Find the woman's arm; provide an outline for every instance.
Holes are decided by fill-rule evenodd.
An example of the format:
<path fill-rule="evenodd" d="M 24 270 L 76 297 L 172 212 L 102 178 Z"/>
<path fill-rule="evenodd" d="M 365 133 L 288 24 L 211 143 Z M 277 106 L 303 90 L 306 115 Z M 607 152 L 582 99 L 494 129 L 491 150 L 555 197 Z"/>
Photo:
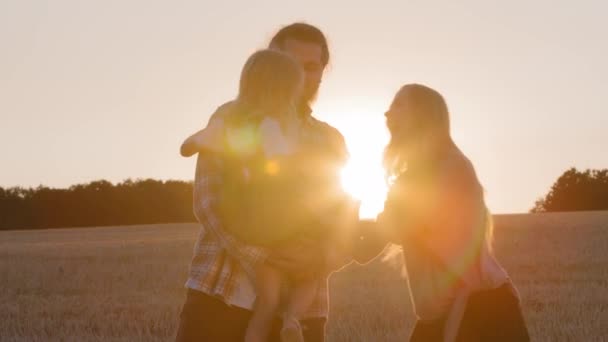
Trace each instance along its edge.
<path fill-rule="evenodd" d="M 471 258 L 477 252 L 481 242 L 485 239 L 487 211 L 483 199 L 483 191 L 477 180 L 472 168 L 469 170 L 455 169 L 449 174 L 444 177 L 438 190 L 438 195 L 427 214 L 428 230 L 427 236 L 423 236 L 427 246 L 433 250 L 446 261 L 454 262 Z"/>
<path fill-rule="evenodd" d="M 481 186 L 478 182 L 472 166 L 462 163 L 454 163 L 449 165 L 436 177 L 426 182 L 418 182 L 414 184 L 408 184 L 407 196 L 401 199 L 400 210 L 403 218 L 400 231 L 404 244 L 423 245 L 446 262 L 456 263 L 467 259 L 466 253 L 476 253 L 480 242 L 485 236 L 485 208 Z"/>

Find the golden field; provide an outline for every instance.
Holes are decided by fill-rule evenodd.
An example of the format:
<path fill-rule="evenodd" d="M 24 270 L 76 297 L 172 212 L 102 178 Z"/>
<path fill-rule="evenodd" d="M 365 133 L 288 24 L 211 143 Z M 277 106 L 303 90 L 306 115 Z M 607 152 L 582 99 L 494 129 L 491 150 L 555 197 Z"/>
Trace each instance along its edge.
<path fill-rule="evenodd" d="M 162 225 L 0 232 L 0 341 L 171 341 L 175 334 L 179 313 L 186 292 L 183 288 L 194 242 L 200 227 L 195 224 Z M 534 341 L 608 341 L 608 212 L 580 212 L 576 213 L 502 215 L 496 217 L 495 249 L 498 258 L 510 273 L 522 296 L 523 309 Z M 365 266 L 350 266 L 331 277 L 331 312 L 328 328 L 328 341 L 405 341 L 412 327 L 413 319 L 407 289 L 398 269 L 379 260 Z"/>

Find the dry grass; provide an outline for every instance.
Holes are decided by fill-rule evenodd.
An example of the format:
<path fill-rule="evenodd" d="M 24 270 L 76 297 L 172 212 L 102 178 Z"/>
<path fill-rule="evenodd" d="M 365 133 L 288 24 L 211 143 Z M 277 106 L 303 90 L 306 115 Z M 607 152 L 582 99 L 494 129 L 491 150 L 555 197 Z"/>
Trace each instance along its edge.
<path fill-rule="evenodd" d="M 175 333 L 179 311 L 185 294 L 183 287 L 193 244 L 199 227 L 189 224 L 148 226 L 12 232 L 0 232 L 0 341 L 171 341 Z M 534 341 L 600 341 L 608 335 L 608 212 L 497 216 L 496 254 L 509 271 L 522 294 L 524 311 Z M 331 278 L 331 315 L 328 330 L 329 341 L 402 341 L 406 339 L 413 322 L 408 295 L 399 273 L 388 265 L 377 262 L 365 267 L 350 267 Z"/>

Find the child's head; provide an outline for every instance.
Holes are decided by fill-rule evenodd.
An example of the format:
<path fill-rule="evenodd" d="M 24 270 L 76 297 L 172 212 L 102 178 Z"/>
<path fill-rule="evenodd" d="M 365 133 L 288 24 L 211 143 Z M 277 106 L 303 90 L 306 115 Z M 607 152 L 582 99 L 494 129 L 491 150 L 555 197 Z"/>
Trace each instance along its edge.
<path fill-rule="evenodd" d="M 288 111 L 292 110 L 299 97 L 303 84 L 303 72 L 300 65 L 291 57 L 284 52 L 267 49 L 256 52 L 248 59 L 243 68 L 241 75 L 239 93 L 237 102 L 245 108 L 260 114 L 276 117 L 284 114 Z"/>

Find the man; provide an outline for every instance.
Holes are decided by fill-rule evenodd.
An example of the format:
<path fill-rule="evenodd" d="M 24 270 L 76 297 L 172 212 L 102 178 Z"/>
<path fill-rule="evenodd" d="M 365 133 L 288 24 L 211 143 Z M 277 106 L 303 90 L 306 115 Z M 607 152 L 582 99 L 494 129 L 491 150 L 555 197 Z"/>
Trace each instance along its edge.
<path fill-rule="evenodd" d="M 221 185 L 221 161 L 216 157 L 199 155 L 194 187 L 194 207 L 195 213 L 203 228 L 196 244 L 187 283 L 188 293 L 181 315 L 177 338 L 177 342 L 192 341 L 242 341 L 251 315 L 256 293 L 249 277 L 256 263 L 266 262 L 284 272 L 301 277 L 314 277 L 319 284 L 315 300 L 301 322 L 306 342 L 324 341 L 328 307 L 327 278 L 321 275 L 327 268 L 325 255 L 311 244 L 319 242 L 303 242 L 288 256 L 261 253 L 259 248 L 243 244 L 225 231 L 215 209 L 217 201 L 217 190 Z M 270 48 L 279 49 L 289 54 L 301 64 L 305 73 L 305 83 L 298 111 L 304 120 L 302 135 L 320 149 L 332 148 L 340 151 L 339 162 L 345 162 L 347 157 L 346 145 L 342 136 L 336 129 L 312 117 L 310 105 L 315 99 L 326 66 L 329 60 L 329 52 L 326 39 L 320 30 L 308 24 L 297 23 L 281 28 L 270 42 Z M 280 324 L 277 320 L 271 334 L 271 341 L 278 341 Z M 213 116 L 221 116 L 221 107 Z"/>

